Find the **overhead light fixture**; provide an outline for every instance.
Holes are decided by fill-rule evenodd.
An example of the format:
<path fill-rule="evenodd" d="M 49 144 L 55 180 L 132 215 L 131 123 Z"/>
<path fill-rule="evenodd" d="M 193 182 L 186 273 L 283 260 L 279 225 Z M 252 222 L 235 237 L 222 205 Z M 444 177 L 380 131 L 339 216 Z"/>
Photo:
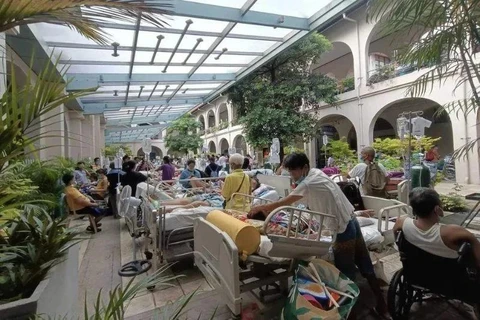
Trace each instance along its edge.
<path fill-rule="evenodd" d="M 227 51 L 229 50 L 227 48 L 223 48 L 221 53 L 218 54 L 217 57 L 213 58 L 216 60 L 220 60 L 218 59 Z"/>
<path fill-rule="evenodd" d="M 113 49 L 114 51 L 112 55 L 113 57 L 117 57 L 119 56 L 118 52 L 118 48 L 120 45 L 119 43 L 115 42 L 112 43 Z"/>
<path fill-rule="evenodd" d="M 179 46 L 187 31 L 190 25 L 194 23 L 193 22 L 191 19 L 187 19 L 189 20 L 186 20 L 186 24 L 171 54 L 169 59 L 166 64 L 163 70 L 162 69 L 162 73 L 166 73 L 169 66 L 173 58 L 177 51 Z"/>
<path fill-rule="evenodd" d="M 202 38 L 198 38 L 196 41 L 196 43 L 182 64 L 184 65 L 186 64 L 188 60 L 197 48 L 202 41 L 203 43 L 203 39 Z"/>
<path fill-rule="evenodd" d="M 187 88 L 181 93 L 184 94 L 188 91 L 188 88 Z"/>
<path fill-rule="evenodd" d="M 155 58 L 159 48 L 161 42 L 165 37 L 163 35 L 159 35 L 158 37 L 157 35 L 157 43 L 155 49 L 153 53 L 152 58 L 150 62 L 150 65 L 153 65 L 154 63 Z"/>
<path fill-rule="evenodd" d="M 145 86 L 141 85 L 140 88 L 140 90 L 138 94 L 138 98 L 140 98 L 142 92 Z"/>
<path fill-rule="evenodd" d="M 118 90 L 114 90 L 114 92 L 113 96 L 116 96 L 114 97 L 118 96 Z"/>

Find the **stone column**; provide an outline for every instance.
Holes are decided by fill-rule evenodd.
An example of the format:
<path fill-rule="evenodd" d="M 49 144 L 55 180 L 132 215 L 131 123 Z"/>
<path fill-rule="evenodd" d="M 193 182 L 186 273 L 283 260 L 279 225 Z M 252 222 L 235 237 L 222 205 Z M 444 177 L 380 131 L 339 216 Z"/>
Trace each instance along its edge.
<path fill-rule="evenodd" d="M 2 96 L 6 89 L 6 79 L 7 71 L 6 50 L 6 37 L 5 33 L 0 33 L 0 49 L 3 53 L 2 56 L 4 57 L 0 57 L 0 96 Z"/>
<path fill-rule="evenodd" d="M 82 158 L 94 158 L 94 144 L 93 139 L 94 141 L 93 124 L 93 117 L 95 116 L 90 115 L 86 115 L 84 120 L 82 122 L 82 134 L 83 138 L 82 151 Z"/>
<path fill-rule="evenodd" d="M 68 136 L 69 134 L 69 157 L 75 160 L 79 160 L 84 157 L 83 148 L 83 141 L 84 139 L 82 133 L 82 122 L 85 118 L 81 112 L 77 111 L 69 111 L 68 115 L 69 119 L 68 127 L 69 129 Z"/>
<path fill-rule="evenodd" d="M 64 127 L 64 114 L 65 107 L 62 105 L 40 117 L 40 132 L 42 136 L 49 136 L 40 139 L 40 145 L 42 148 L 39 153 L 41 160 L 46 160 L 54 158 L 58 156 L 65 156 L 64 149 Z"/>

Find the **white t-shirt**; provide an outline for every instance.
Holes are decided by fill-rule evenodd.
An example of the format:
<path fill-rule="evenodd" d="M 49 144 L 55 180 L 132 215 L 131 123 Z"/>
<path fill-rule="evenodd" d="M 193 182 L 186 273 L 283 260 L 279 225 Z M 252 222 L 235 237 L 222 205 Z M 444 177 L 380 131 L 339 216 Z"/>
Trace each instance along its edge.
<path fill-rule="evenodd" d="M 414 136 L 423 137 L 425 132 L 425 128 L 430 128 L 432 122 L 422 117 L 416 117 L 411 120 L 412 126 L 412 135 Z"/>
<path fill-rule="evenodd" d="M 367 168 L 367 164 L 365 163 L 359 163 L 349 172 L 349 176 L 352 178 L 359 178 L 361 183 L 363 184 L 365 179 L 365 176 Z M 386 178 L 388 175 L 387 171 L 385 168 L 382 164 L 378 163 L 377 163 L 380 169 L 384 172 Z M 363 193 L 363 188 L 359 188 L 361 193 Z"/>
<path fill-rule="evenodd" d="M 301 196 L 304 198 L 300 201 L 307 205 L 310 210 L 333 215 L 338 219 L 336 220 L 328 218 L 324 220 L 324 225 L 331 230 L 337 230 L 338 233 L 343 233 L 346 229 L 347 225 L 352 218 L 354 208 L 344 194 L 338 185 L 320 170 L 315 168 L 310 170 L 306 178 L 293 190 L 291 194 Z"/>
<path fill-rule="evenodd" d="M 220 167 L 224 167 L 226 163 L 226 159 L 228 159 L 224 156 L 221 156 L 218 161 L 217 163 Z"/>

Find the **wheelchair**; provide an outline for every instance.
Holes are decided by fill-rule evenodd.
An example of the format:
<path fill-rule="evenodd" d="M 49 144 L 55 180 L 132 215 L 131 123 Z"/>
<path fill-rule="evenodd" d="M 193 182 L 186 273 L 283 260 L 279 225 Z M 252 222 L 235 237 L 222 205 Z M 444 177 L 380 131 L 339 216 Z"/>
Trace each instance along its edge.
<path fill-rule="evenodd" d="M 433 255 L 415 246 L 406 240 L 402 232 L 397 235 L 396 243 L 398 247 L 403 268 L 397 271 L 390 282 L 387 298 L 387 303 L 389 311 L 394 320 L 408 319 L 411 308 L 414 303 L 421 303 L 429 297 L 434 296 L 446 300 L 457 300 L 469 305 L 474 309 L 476 317 L 480 319 L 479 313 L 480 299 L 480 279 L 477 267 L 476 268 L 470 243 L 464 243 L 459 250 L 459 259 L 449 259 Z"/>

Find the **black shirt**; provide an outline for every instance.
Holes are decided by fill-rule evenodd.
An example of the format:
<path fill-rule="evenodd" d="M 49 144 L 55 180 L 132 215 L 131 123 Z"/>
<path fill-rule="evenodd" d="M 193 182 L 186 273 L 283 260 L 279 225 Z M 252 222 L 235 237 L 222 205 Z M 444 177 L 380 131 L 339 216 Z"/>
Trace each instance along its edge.
<path fill-rule="evenodd" d="M 147 180 L 146 176 L 138 172 L 133 171 L 125 174 L 126 175 L 121 176 L 121 182 L 122 186 L 128 185 L 131 187 L 132 191 L 132 196 L 135 197 L 136 193 L 136 189 L 138 184 Z"/>
<path fill-rule="evenodd" d="M 116 193 L 116 188 L 118 184 L 121 180 L 121 175 L 122 177 L 125 173 L 119 169 L 111 169 L 106 176 L 109 183 L 108 190 L 109 194 L 113 194 L 112 195 Z"/>
<path fill-rule="evenodd" d="M 211 177 L 212 172 L 218 172 L 220 168 L 221 167 L 214 163 L 210 163 L 206 168 L 205 170 L 205 174 L 209 177 Z"/>

